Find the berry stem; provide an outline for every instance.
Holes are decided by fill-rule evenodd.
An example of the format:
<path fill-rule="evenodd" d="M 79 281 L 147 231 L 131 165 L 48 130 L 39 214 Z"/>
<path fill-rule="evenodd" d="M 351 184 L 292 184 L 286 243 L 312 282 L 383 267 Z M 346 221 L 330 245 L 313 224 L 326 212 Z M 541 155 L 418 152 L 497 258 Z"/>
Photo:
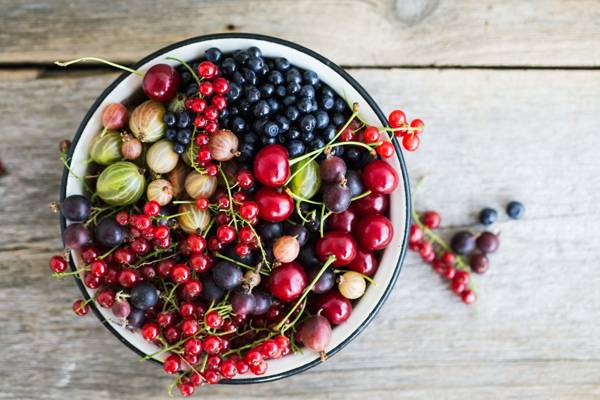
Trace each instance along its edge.
<path fill-rule="evenodd" d="M 285 325 L 281 330 L 281 334 L 284 334 L 286 330 L 296 325 L 299 320 L 302 316 L 304 312 L 307 303 L 307 299 L 305 298 L 302 302 L 301 304 L 301 308 L 294 320 L 290 322 L 290 324 Z"/>
<path fill-rule="evenodd" d="M 236 214 L 234 211 L 233 207 L 234 201 L 231 192 L 231 188 L 228 179 L 220 165 L 219 164 L 218 168 L 225 184 L 226 186 L 227 191 L 229 200 L 229 212 L 231 213 L 233 221 L 236 231 L 238 230 L 238 223 Z"/>
<path fill-rule="evenodd" d="M 241 262 L 235 260 L 224 255 L 220 253 L 216 252 L 217 253 L 214 253 L 215 257 L 220 258 L 235 264 L 243 268 L 255 271 L 257 269 L 253 267 Z M 267 276 L 269 275 L 268 273 L 263 271 L 259 271 L 260 274 Z"/>
<path fill-rule="evenodd" d="M 198 84 L 200 84 L 202 80 L 188 63 L 178 58 L 171 56 L 167 57 L 166 58 L 166 59 L 176 61 L 183 65 L 191 74 L 194 78 Z"/>
<path fill-rule="evenodd" d="M 330 255 L 317 274 L 308 286 L 304 290 L 302 294 L 288 313 L 274 328 L 275 331 L 280 331 L 286 320 L 291 317 L 294 311 L 302 301 L 306 298 L 308 294 L 316 284 L 329 265 L 336 261 L 336 256 Z"/>
<path fill-rule="evenodd" d="M 73 64 L 81 62 L 93 61 L 103 63 L 116 68 L 135 74 L 142 77 L 144 76 L 144 74 L 134 69 L 118 64 L 100 58 L 94 57 L 83 57 L 65 62 L 55 61 L 54 64 L 62 67 L 66 67 Z"/>
<path fill-rule="evenodd" d="M 372 193 L 372 191 L 370 190 L 367 191 L 362 193 L 352 198 L 351 201 L 353 202 L 362 198 L 366 197 Z"/>
<path fill-rule="evenodd" d="M 288 188 L 287 189 L 286 187 L 285 192 L 293 198 L 301 202 L 304 202 L 317 205 L 323 205 L 323 203 L 307 199 L 300 196 L 294 193 Z"/>

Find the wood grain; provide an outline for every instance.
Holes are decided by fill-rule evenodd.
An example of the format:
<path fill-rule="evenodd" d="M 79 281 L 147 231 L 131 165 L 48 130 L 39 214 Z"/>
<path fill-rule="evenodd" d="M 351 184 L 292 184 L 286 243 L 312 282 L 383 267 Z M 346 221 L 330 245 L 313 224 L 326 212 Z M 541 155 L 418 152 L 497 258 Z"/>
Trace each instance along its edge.
<path fill-rule="evenodd" d="M 185 0 L 127 1 L 11 0 L 2 0 L 0 22 L 0 63 L 46 63 L 85 56 L 96 56 L 123 62 L 132 63 L 161 47 L 186 38 L 216 32 L 249 32 L 273 35 L 294 41 L 313 49 L 340 64 L 356 66 L 579 66 L 592 67 L 600 65 L 600 4 L 594 0 L 542 0 L 533 2 L 514 0 L 501 2 L 490 0 L 446 1 L 436 0 L 346 0 L 334 1 L 308 0 L 251 0 L 201 1 Z"/>
<path fill-rule="evenodd" d="M 476 210 L 485 205 L 501 208 L 510 199 L 521 199 L 527 207 L 525 220 L 509 222 L 504 215 L 494 229 L 502 232 L 502 244 L 489 273 L 476 279 L 481 299 L 476 308 L 463 306 L 434 274 L 412 254 L 408 257 L 394 293 L 369 328 L 340 354 L 307 373 L 283 381 L 249 387 L 219 386 L 201 389 L 200 397 L 215 399 L 251 399 L 285 397 L 293 399 L 467 399 L 592 399 L 600 397 L 600 335 L 599 248 L 594 241 L 600 234 L 600 178 L 598 174 L 600 71 L 395 70 L 352 69 L 352 73 L 387 111 L 398 106 L 428 122 L 420 151 L 406 156 L 413 177 L 426 176 L 415 201 L 419 209 L 439 209 L 448 228 L 473 226 Z M 79 293 L 71 279 L 53 280 L 49 275 L 46 258 L 60 250 L 57 219 L 45 206 L 57 197 L 61 172 L 56 142 L 73 134 L 91 102 L 116 75 L 102 72 L 47 74 L 33 70 L 0 72 L 0 121 L 2 140 L 0 156 L 10 173 L 0 179 L 0 342 L 4 346 L 0 366 L 0 399 L 163 399 L 169 381 L 157 367 L 140 361 L 92 317 L 73 317 L 69 304 Z"/>

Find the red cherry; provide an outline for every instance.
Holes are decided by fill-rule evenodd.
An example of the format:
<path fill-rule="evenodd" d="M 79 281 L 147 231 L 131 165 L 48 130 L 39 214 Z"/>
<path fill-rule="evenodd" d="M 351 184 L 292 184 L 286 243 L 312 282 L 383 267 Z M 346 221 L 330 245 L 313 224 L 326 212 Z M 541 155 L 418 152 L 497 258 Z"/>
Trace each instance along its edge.
<path fill-rule="evenodd" d="M 239 210 L 240 214 L 244 219 L 249 220 L 253 219 L 257 216 L 259 211 L 257 203 L 256 203 L 252 201 L 246 201 L 240 205 Z"/>
<path fill-rule="evenodd" d="M 99 291 L 96 296 L 96 302 L 101 306 L 105 308 L 111 308 L 115 301 L 115 291 L 109 288 L 106 288 Z"/>
<path fill-rule="evenodd" d="M 181 366 L 180 356 L 174 354 L 167 357 L 167 358 L 164 362 L 163 367 L 164 371 L 168 374 L 174 374 L 178 372 Z"/>
<path fill-rule="evenodd" d="M 55 273 L 59 273 L 64 272 L 67 268 L 68 264 L 64 257 L 60 256 L 54 256 L 50 259 L 49 263 L 50 269 Z"/>
<path fill-rule="evenodd" d="M 284 302 L 289 302 L 295 300 L 300 296 L 307 285 L 307 279 L 306 274 L 301 265 L 296 262 L 282 264 L 272 272 L 270 280 L 270 289 L 273 296 Z"/>
<path fill-rule="evenodd" d="M 84 299 L 80 299 L 75 301 L 72 305 L 72 309 L 74 313 L 78 316 L 82 316 L 86 315 L 89 311 L 90 307 L 88 303 L 86 303 Z"/>
<path fill-rule="evenodd" d="M 386 194 L 390 194 L 397 188 L 399 181 L 398 175 L 391 165 L 384 161 L 380 160 L 374 160 L 368 164 L 363 170 L 362 177 L 363 182 L 367 188 L 376 193 Z"/>
<path fill-rule="evenodd" d="M 184 264 L 177 264 L 172 268 L 171 273 L 171 279 L 176 283 L 180 284 L 186 282 L 190 277 L 190 269 Z"/>
<path fill-rule="evenodd" d="M 379 263 L 377 257 L 373 253 L 369 251 L 363 250 L 359 248 L 357 251 L 357 254 L 353 261 L 347 266 L 348 269 L 368 276 L 373 276 L 377 270 Z"/>
<path fill-rule="evenodd" d="M 389 219 L 382 215 L 378 214 L 373 214 L 361 218 L 356 225 L 355 236 L 358 240 L 361 247 L 368 250 L 383 250 L 391 241 L 393 237 L 393 226 Z"/>
<path fill-rule="evenodd" d="M 414 151 L 419 147 L 420 143 L 420 138 L 415 134 L 411 134 L 409 135 L 405 135 L 402 140 L 402 144 L 404 148 L 408 151 Z"/>
<path fill-rule="evenodd" d="M 317 297 L 315 304 L 316 310 L 321 310 L 321 315 L 328 319 L 331 324 L 338 325 L 346 321 L 350 317 L 352 310 L 352 305 L 350 301 L 342 296 L 337 290 L 332 290 Z"/>
<path fill-rule="evenodd" d="M 209 79 L 214 78 L 217 72 L 217 68 L 215 64 L 209 61 L 202 61 L 198 66 L 197 71 L 199 76 L 206 79 Z"/>
<path fill-rule="evenodd" d="M 284 146 L 277 144 L 272 144 L 264 147 L 257 153 L 254 160 L 253 169 L 254 175 L 258 181 L 267 186 L 272 187 L 277 187 L 281 186 L 286 182 L 290 175 L 289 157 L 286 149 Z"/>
<path fill-rule="evenodd" d="M 423 231 L 418 225 L 414 224 L 413 223 L 410 227 L 409 233 L 409 237 L 408 239 L 410 244 L 419 242 L 423 239 L 424 235 Z"/>
<path fill-rule="evenodd" d="M 279 222 L 288 219 L 291 215 L 294 209 L 293 198 L 284 192 L 279 192 L 269 187 L 262 187 L 255 195 L 255 200 L 259 208 L 258 216 L 262 219 L 271 222 Z"/>
<path fill-rule="evenodd" d="M 158 338 L 160 332 L 159 327 L 156 323 L 151 322 L 147 322 L 141 329 L 141 334 L 143 338 L 147 341 L 152 342 Z"/>
<path fill-rule="evenodd" d="M 379 156 L 383 158 L 391 158 L 394 153 L 394 147 L 391 142 L 387 141 L 385 141 L 376 147 L 376 151 Z"/>
<path fill-rule="evenodd" d="M 326 221 L 328 230 L 333 230 L 346 232 L 351 233 L 353 227 L 356 221 L 356 213 L 351 209 L 347 210 L 337 214 L 333 214 L 329 216 Z"/>
<path fill-rule="evenodd" d="M 384 194 L 376 193 L 370 193 L 370 194 L 362 198 L 352 202 L 352 208 L 356 213 L 358 215 L 365 215 L 379 213 L 377 214 L 382 214 L 386 213 L 389 207 L 389 196 Z M 332 218 L 335 214 L 329 217 Z"/>
<path fill-rule="evenodd" d="M 364 129 L 363 135 L 365 143 L 373 143 L 378 142 L 380 138 L 380 134 L 378 128 L 377 128 L 373 126 L 370 126 Z"/>
<path fill-rule="evenodd" d="M 332 231 L 326 233 L 323 237 L 318 240 L 316 244 L 316 254 L 320 261 L 325 262 L 330 255 L 336 256 L 336 258 L 332 265 L 337 266 L 345 266 L 352 262 L 356 256 L 357 252 L 357 246 L 355 241 L 349 233 L 338 231 Z"/>
<path fill-rule="evenodd" d="M 179 74 L 175 68 L 166 64 L 155 64 L 144 75 L 142 86 L 144 92 L 150 99 L 161 102 L 165 102 L 168 101 L 176 95 L 180 82 L 180 78 Z"/>

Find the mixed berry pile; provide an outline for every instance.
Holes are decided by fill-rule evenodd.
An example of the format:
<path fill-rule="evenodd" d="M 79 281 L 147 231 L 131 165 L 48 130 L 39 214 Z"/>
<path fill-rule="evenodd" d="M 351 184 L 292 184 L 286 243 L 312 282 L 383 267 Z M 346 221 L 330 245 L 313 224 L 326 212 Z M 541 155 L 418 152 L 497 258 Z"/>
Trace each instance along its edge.
<path fill-rule="evenodd" d="M 224 54 L 217 48 L 208 49 L 203 58 L 190 64 L 178 59 L 179 67 L 156 63 L 144 74 L 121 67 L 142 76 L 143 102 L 137 92 L 129 102 L 108 104 L 102 109 L 102 127 L 91 143 L 88 175 L 79 178 L 86 193 L 70 196 L 55 206 L 69 222 L 62 237 L 68 251 L 49 260 L 55 276 L 76 276 L 94 294 L 89 300 L 76 300 L 72 308 L 77 315 L 86 315 L 92 302 L 113 312 L 113 321 L 127 327 L 158 347 L 147 359 L 162 355 L 164 372 L 176 376 L 175 384 L 183 395 L 191 395 L 197 386 L 248 373 L 262 376 L 267 370 L 267 360 L 282 357 L 303 347 L 325 356 L 333 327 L 346 321 L 376 272 L 381 255 L 393 238 L 393 227 L 388 217 L 390 195 L 399 185 L 398 173 L 383 158 L 393 157 L 394 149 L 390 139 L 397 136 L 409 151 L 417 148 L 424 123 L 416 118 L 409 123 L 401 110 L 391 112 L 387 127 L 368 126 L 359 118 L 359 104 L 348 105 L 312 71 L 295 68 L 284 58 L 263 58 L 259 49 L 254 47 Z M 79 268 L 67 273 L 68 257 L 75 257 Z M 65 152 L 62 161 L 71 168 Z"/>

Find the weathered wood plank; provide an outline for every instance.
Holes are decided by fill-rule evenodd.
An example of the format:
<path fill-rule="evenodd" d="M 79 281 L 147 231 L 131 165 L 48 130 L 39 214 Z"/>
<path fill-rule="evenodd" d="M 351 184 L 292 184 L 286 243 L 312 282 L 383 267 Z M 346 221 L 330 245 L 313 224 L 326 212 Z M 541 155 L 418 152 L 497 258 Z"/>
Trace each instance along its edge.
<path fill-rule="evenodd" d="M 345 350 L 317 369 L 284 381 L 246 388 L 221 386 L 202 389 L 204 397 L 251 399 L 286 396 L 294 399 L 367 398 L 586 399 L 600 396 L 599 366 L 600 273 L 596 265 L 600 250 L 593 241 L 600 233 L 600 181 L 596 154 L 600 139 L 596 134 L 600 71 L 376 70 L 350 70 L 387 111 L 398 105 L 428 122 L 420 152 L 406 156 L 413 177 L 427 175 L 416 200 L 419 208 L 436 208 L 442 213 L 446 226 L 467 226 L 475 220 L 474 213 L 483 205 L 501 206 L 514 197 L 527 203 L 527 217 L 521 221 L 502 220 L 495 228 L 503 232 L 500 253 L 493 255 L 491 272 L 476 281 L 481 295 L 478 309 L 463 306 L 416 256 L 409 255 L 395 292 L 368 330 Z M 48 213 L 44 205 L 56 197 L 61 172 L 55 145 L 59 139 L 72 134 L 93 98 L 114 78 L 114 74 L 39 75 L 21 72 L 0 74 L 2 143 L 0 156 L 11 173 L 0 179 L 0 219 L 3 231 L 0 241 L 0 338 L 4 348 L 0 374 L 0 399 L 116 398 L 161 399 L 168 380 L 154 365 L 142 364 L 91 317 L 80 319 L 73 317 L 68 305 L 79 294 L 71 280 L 52 281 L 47 271 L 46 258 L 60 247 L 55 216 Z"/>
<path fill-rule="evenodd" d="M 338 63 L 357 66 L 414 65 L 600 66 L 600 27 L 597 22 L 600 17 L 600 4 L 594 0 L 575 1 L 547 0 L 534 2 L 514 1 L 473 0 L 456 2 L 433 0 L 352 0 L 334 1 L 302 0 L 154 1 L 80 1 L 75 4 L 67 0 L 3 0 L 0 21 L 0 63 L 47 63 L 56 60 L 93 55 L 124 62 L 133 62 L 167 44 L 197 35 L 226 31 L 270 34 L 294 41 L 316 50 Z"/>

